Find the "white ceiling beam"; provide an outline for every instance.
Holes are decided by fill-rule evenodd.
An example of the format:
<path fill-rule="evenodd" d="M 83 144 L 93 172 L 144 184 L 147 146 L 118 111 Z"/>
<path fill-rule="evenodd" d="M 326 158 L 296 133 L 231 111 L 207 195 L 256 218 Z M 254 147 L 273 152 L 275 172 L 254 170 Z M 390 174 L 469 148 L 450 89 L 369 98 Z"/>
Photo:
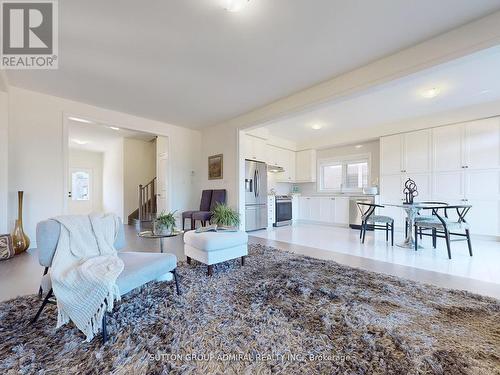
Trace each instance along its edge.
<path fill-rule="evenodd" d="M 245 129 L 262 125 L 273 120 L 293 115 L 313 108 L 326 102 L 333 102 L 353 94 L 361 92 L 373 87 L 470 54 L 500 44 L 500 12 L 496 12 L 491 15 L 457 28 L 409 48 L 403 50 L 359 68 L 281 99 L 215 126 Z"/>

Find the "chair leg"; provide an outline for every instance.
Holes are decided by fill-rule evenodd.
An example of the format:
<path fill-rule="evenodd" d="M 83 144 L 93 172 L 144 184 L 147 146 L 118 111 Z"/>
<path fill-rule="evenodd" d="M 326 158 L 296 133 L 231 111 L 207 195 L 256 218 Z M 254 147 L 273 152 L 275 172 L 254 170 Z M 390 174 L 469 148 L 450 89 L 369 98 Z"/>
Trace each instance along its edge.
<path fill-rule="evenodd" d="M 386 242 L 388 242 L 389 238 L 389 223 L 386 223 Z"/>
<path fill-rule="evenodd" d="M 108 340 L 107 324 L 106 320 L 107 316 L 107 312 L 105 311 L 103 315 L 102 322 L 102 343 L 105 344 Z"/>
<path fill-rule="evenodd" d="M 434 227 L 432 230 L 432 240 L 433 248 L 436 249 L 437 243 L 437 239 L 436 230 Z"/>
<path fill-rule="evenodd" d="M 35 323 L 37 321 L 45 306 L 48 302 L 50 298 L 53 294 L 53 290 L 51 289 L 50 289 L 43 301 L 42 304 L 37 312 L 35 316 L 31 321 L 31 324 Z"/>
<path fill-rule="evenodd" d="M 244 266 L 245 264 L 245 256 L 242 256 L 241 259 L 241 266 Z"/>
<path fill-rule="evenodd" d="M 186 258 L 187 260 L 187 264 L 191 264 L 191 259 L 188 255 Z"/>
<path fill-rule="evenodd" d="M 212 276 L 213 274 L 213 265 L 208 265 L 208 269 L 207 272 L 208 276 Z"/>
<path fill-rule="evenodd" d="M 197 229 L 195 228 L 195 224 L 196 224 L 194 219 L 192 217 L 191 222 L 191 230 Z"/>
<path fill-rule="evenodd" d="M 175 283 L 176 289 L 176 291 L 177 295 L 181 295 L 180 289 L 179 287 L 178 278 L 177 274 L 176 269 L 172 270 L 171 272 L 173 275 Z"/>
<path fill-rule="evenodd" d="M 362 221 L 360 229 L 360 235 L 359 237 L 361 241 L 362 238 L 364 225 L 364 221 Z"/>
<path fill-rule="evenodd" d="M 391 226 L 391 246 L 394 246 L 394 221 L 392 221 Z"/>
<path fill-rule="evenodd" d="M 472 246 L 471 242 L 470 233 L 469 229 L 467 229 L 465 230 L 466 234 L 467 240 L 469 252 L 470 256 L 473 256 L 472 250 Z"/>
<path fill-rule="evenodd" d="M 182 229 L 184 232 L 185 228 L 185 222 L 186 218 L 182 218 Z"/>
<path fill-rule="evenodd" d="M 418 226 L 416 225 L 415 224 L 414 229 L 415 234 L 414 243 L 415 251 L 419 250 L 418 249 Z"/>
<path fill-rule="evenodd" d="M 405 238 L 407 238 L 408 234 L 408 221 L 409 220 L 405 219 Z"/>
<path fill-rule="evenodd" d="M 447 250 L 449 259 L 451 259 L 451 253 L 450 236 L 449 232 L 446 228 L 445 231 L 445 235 Z"/>
<path fill-rule="evenodd" d="M 421 241 L 423 239 L 422 228 L 420 226 L 419 230 L 419 234 L 420 238 Z"/>
<path fill-rule="evenodd" d="M 365 221 L 363 228 L 362 242 L 364 245 L 366 233 L 367 229 L 367 225 L 368 225 Z"/>

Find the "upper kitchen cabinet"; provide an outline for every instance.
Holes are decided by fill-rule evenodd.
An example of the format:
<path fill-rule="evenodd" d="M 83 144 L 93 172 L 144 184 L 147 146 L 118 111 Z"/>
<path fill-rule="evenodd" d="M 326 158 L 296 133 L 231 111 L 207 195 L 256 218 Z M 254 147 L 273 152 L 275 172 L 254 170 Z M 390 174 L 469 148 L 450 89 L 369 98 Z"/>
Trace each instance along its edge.
<path fill-rule="evenodd" d="M 249 135 L 244 135 L 243 142 L 243 152 L 245 159 L 265 162 L 267 159 L 266 145 L 266 141 L 263 139 Z"/>
<path fill-rule="evenodd" d="M 402 157 L 403 171 L 406 173 L 423 173 L 428 172 L 431 168 L 431 130 L 422 130 L 403 134 L 403 150 Z"/>
<path fill-rule="evenodd" d="M 402 135 L 398 134 L 396 135 L 388 136 L 380 138 L 380 171 L 381 175 L 388 175 L 397 174 L 401 173 L 403 169 L 401 160 L 403 140 Z"/>
<path fill-rule="evenodd" d="M 497 117 L 459 124 L 435 128 L 432 130 L 433 146 L 433 163 L 434 171 L 449 171 L 463 169 L 487 169 L 500 167 L 500 119 Z"/>
<path fill-rule="evenodd" d="M 433 171 L 450 171 L 459 169 L 464 166 L 464 162 L 462 153 L 463 147 L 463 125 L 453 125 L 449 126 L 445 126 L 432 129 L 433 159 Z"/>
<path fill-rule="evenodd" d="M 303 151 L 296 152 L 295 175 L 295 182 L 316 182 L 316 163 L 317 159 L 316 154 L 316 150 L 305 150 Z"/>
<path fill-rule="evenodd" d="M 487 169 L 500 167 L 500 118 L 497 117 L 488 119 L 470 122 L 464 124 L 464 149 L 465 153 L 464 158 L 466 169 Z"/>
<path fill-rule="evenodd" d="M 428 130 L 423 130 L 408 133 L 382 137 L 380 141 L 381 163 L 381 175 L 388 175 L 402 173 L 421 173 L 429 171 L 431 166 L 431 132 Z"/>
<path fill-rule="evenodd" d="M 278 166 L 283 168 L 285 171 L 276 173 L 276 182 L 295 182 L 295 152 L 293 151 L 267 144 L 266 147 L 266 160 L 268 165 Z"/>

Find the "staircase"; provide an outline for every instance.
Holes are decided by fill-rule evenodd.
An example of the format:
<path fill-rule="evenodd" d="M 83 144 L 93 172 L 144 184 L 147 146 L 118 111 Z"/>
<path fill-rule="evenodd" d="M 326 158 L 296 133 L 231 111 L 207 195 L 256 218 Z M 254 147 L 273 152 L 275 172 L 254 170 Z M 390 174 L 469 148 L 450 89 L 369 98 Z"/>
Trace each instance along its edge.
<path fill-rule="evenodd" d="M 156 215 L 157 208 L 156 195 L 156 177 L 145 185 L 138 185 L 138 208 L 128 216 L 128 220 L 129 224 L 134 225 L 138 231 L 152 229 L 152 223 Z"/>

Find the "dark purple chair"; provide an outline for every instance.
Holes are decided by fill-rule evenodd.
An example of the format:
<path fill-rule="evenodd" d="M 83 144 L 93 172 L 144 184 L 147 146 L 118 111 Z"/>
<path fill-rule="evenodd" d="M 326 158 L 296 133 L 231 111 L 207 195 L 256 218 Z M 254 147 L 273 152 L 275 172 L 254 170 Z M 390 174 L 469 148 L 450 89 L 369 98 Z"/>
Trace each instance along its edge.
<path fill-rule="evenodd" d="M 207 211 L 211 209 L 212 195 L 213 190 L 203 190 L 202 193 L 200 205 L 200 210 L 198 211 L 186 211 L 182 213 L 182 226 L 184 231 L 185 229 L 185 221 L 186 219 L 190 219 L 191 225 L 191 229 L 195 229 L 194 228 L 193 214 L 200 211 Z"/>
<path fill-rule="evenodd" d="M 210 209 L 205 211 L 194 212 L 192 216 L 192 220 L 193 224 L 192 229 L 194 229 L 196 225 L 197 220 L 201 221 L 202 225 L 205 226 L 207 222 L 211 219 L 212 215 L 212 211 L 213 211 L 217 204 L 226 204 L 226 189 L 221 189 L 219 190 L 213 190 L 210 207 Z"/>

